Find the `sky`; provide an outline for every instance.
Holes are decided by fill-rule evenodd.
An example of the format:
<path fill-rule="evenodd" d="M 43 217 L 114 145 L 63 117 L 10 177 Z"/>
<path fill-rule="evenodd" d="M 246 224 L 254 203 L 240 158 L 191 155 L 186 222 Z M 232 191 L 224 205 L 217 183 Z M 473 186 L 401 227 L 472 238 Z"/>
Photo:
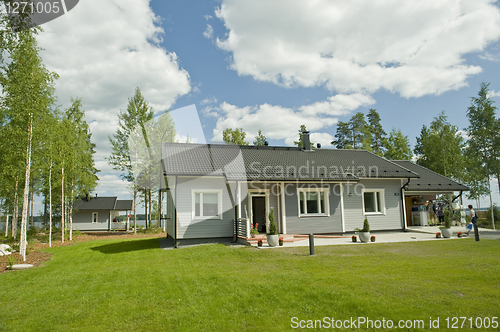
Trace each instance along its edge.
<path fill-rule="evenodd" d="M 482 0 L 360 1 L 237 0 L 199 1 L 123 0 L 81 0 L 70 12 L 43 25 L 38 39 L 44 64 L 60 76 L 56 84 L 56 93 L 61 109 L 69 107 L 71 98 L 81 97 L 97 152 L 95 157 L 100 179 L 95 192 L 102 196 L 117 196 L 121 199 L 131 199 L 131 191 L 105 159 L 111 153 L 108 137 L 116 132 L 119 112 L 125 109 L 137 86 L 157 113 L 195 105 L 206 142 L 221 142 L 223 128 L 243 128 L 250 143 L 260 128 L 272 145 L 294 145 L 301 123 L 311 131 L 311 140 L 329 149 L 338 121 L 348 121 L 352 114 L 374 108 L 379 112 L 384 130 L 401 129 L 414 145 L 423 125 L 428 125 L 443 109 L 452 124 L 464 129 L 468 124 L 466 114 L 471 98 L 477 95 L 481 82 L 490 83 L 491 96 L 496 103 L 500 102 L 500 9 L 499 2 Z M 495 202 L 500 202 L 496 181 L 493 187 Z M 182 123 L 182 110 L 176 115 Z"/>

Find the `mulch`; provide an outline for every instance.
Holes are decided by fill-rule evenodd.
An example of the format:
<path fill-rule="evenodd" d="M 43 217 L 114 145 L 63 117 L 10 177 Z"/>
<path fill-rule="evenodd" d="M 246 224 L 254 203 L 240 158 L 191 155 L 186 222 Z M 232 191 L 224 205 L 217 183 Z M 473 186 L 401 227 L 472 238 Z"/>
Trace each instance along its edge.
<path fill-rule="evenodd" d="M 34 243 L 32 244 L 28 244 L 26 259 L 24 262 L 22 256 L 19 252 L 14 252 L 10 255 L 6 256 L 0 256 L 0 273 L 11 272 L 15 272 L 7 269 L 8 263 L 8 257 L 15 257 L 15 264 L 31 264 L 35 267 L 38 267 L 51 258 L 52 254 L 42 251 L 44 249 L 49 248 L 49 243 Z M 60 241 L 52 241 L 51 247 L 56 247 L 74 245 L 75 243 L 107 239 L 128 239 L 141 238 L 164 237 L 166 233 L 150 234 L 138 234 L 118 232 L 94 232 L 92 233 L 85 233 L 78 236 L 74 236 L 72 241 L 67 240 L 63 243 Z"/>

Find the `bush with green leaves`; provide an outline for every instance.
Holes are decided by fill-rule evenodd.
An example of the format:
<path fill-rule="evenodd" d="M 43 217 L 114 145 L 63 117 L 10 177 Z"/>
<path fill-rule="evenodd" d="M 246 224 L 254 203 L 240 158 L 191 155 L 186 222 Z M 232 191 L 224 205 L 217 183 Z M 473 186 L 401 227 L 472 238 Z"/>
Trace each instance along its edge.
<path fill-rule="evenodd" d="M 362 229 L 356 228 L 355 229 L 356 232 L 370 232 L 370 227 L 367 217 L 365 216 L 363 224 L 363 228 Z"/>
<path fill-rule="evenodd" d="M 277 229 L 277 225 L 275 221 L 274 213 L 274 209 L 272 208 L 270 213 L 269 214 L 269 235 L 276 235 L 278 234 Z"/>
<path fill-rule="evenodd" d="M 443 209 L 444 217 L 444 228 L 450 228 L 451 226 L 451 212 L 448 208 L 444 208 L 446 209 Z"/>

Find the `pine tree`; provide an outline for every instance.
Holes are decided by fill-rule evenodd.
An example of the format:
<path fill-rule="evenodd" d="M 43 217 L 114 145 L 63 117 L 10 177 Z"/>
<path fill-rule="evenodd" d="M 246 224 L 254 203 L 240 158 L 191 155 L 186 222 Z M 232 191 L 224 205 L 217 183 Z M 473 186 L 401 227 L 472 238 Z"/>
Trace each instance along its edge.
<path fill-rule="evenodd" d="M 386 137 L 386 132 L 384 131 L 380 122 L 381 121 L 379 113 L 374 109 L 369 109 L 369 112 L 367 116 L 368 120 L 368 125 L 371 136 L 371 148 L 374 153 L 380 156 L 384 156 Z"/>
<path fill-rule="evenodd" d="M 337 128 L 335 138 L 331 143 L 333 145 L 338 149 L 352 149 L 352 146 L 349 139 L 350 135 L 349 123 L 347 122 L 341 122 L 340 120 L 337 124 Z"/>
<path fill-rule="evenodd" d="M 267 140 L 265 134 L 264 136 L 259 128 L 258 135 L 254 137 L 256 139 L 253 143 L 253 145 L 258 146 L 264 146 L 266 141 Z"/>

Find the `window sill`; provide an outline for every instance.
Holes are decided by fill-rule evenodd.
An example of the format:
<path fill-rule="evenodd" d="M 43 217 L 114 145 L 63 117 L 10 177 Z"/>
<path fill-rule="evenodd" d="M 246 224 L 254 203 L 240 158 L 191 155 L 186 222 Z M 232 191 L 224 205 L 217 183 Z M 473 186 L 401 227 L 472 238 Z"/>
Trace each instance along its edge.
<path fill-rule="evenodd" d="M 385 213 L 381 212 L 364 212 L 364 215 L 385 215 Z"/>
<path fill-rule="evenodd" d="M 324 214 L 324 213 L 322 214 L 303 214 L 299 215 L 299 218 L 318 217 L 330 217 L 330 215 L 328 214 Z"/>

